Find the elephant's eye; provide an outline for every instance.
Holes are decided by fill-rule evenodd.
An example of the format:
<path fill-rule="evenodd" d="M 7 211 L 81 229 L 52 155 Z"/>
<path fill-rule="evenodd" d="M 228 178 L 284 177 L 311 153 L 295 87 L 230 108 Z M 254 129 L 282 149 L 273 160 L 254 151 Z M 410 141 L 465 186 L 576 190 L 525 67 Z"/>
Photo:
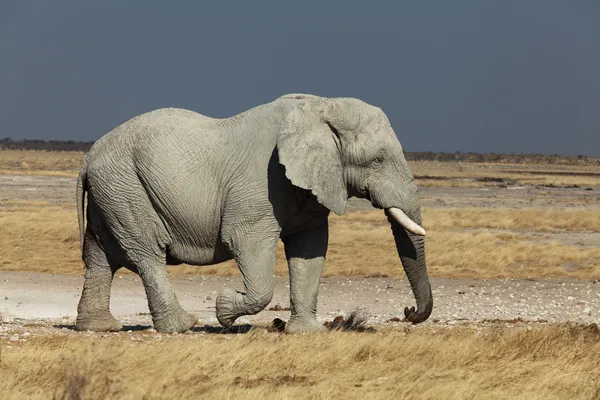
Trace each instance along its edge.
<path fill-rule="evenodd" d="M 378 169 L 382 166 L 384 159 L 383 161 L 383 156 L 379 155 L 375 157 L 372 162 L 372 168 L 377 169 Z"/>

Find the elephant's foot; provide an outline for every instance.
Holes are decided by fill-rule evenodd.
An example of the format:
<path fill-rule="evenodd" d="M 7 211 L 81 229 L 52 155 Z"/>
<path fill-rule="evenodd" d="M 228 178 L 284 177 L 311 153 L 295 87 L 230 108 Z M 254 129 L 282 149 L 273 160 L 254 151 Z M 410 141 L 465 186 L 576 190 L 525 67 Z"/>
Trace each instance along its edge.
<path fill-rule="evenodd" d="M 216 301 L 216 315 L 219 322 L 226 328 L 232 326 L 237 318 L 244 315 L 253 315 L 263 310 L 270 302 L 272 298 L 272 289 L 259 294 L 250 294 L 239 292 L 230 288 L 224 288 L 219 294 Z"/>
<path fill-rule="evenodd" d="M 78 331 L 107 331 L 112 332 L 119 331 L 123 328 L 119 321 L 114 318 L 109 311 L 91 314 L 80 313 L 77 317 L 75 328 Z"/>
<path fill-rule="evenodd" d="M 179 310 L 161 315 L 153 318 L 154 329 L 158 332 L 171 333 L 181 333 L 189 330 L 198 322 L 196 317 L 179 308 Z"/>
<path fill-rule="evenodd" d="M 236 304 L 243 302 L 243 295 L 231 288 L 225 288 L 217 295 L 216 306 L 216 315 L 219 322 L 225 328 L 231 327 L 237 318 L 242 315 L 238 312 Z"/>
<path fill-rule="evenodd" d="M 314 316 L 292 316 L 285 326 L 285 333 L 303 333 L 320 332 L 328 330 L 322 323 L 318 322 Z"/>

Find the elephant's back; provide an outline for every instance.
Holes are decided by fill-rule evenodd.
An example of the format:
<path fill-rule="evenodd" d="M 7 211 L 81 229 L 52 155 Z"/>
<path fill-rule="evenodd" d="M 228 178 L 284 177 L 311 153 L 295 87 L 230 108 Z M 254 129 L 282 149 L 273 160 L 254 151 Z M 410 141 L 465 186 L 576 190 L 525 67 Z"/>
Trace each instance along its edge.
<path fill-rule="evenodd" d="M 170 136 L 181 136 L 193 132 L 197 132 L 213 123 L 214 119 L 190 110 L 178 108 L 162 108 L 135 116 L 118 126 L 95 142 L 88 153 L 88 160 L 118 156 L 132 155 L 135 150 L 148 141 L 166 139 Z"/>
<path fill-rule="evenodd" d="M 183 132 L 200 128 L 214 121 L 214 119 L 190 110 L 175 108 L 162 108 L 141 114 L 123 123 L 105 135 L 96 143 L 114 140 L 118 137 L 122 139 L 133 140 L 142 135 L 153 133 L 158 133 L 167 134 L 171 132 Z"/>
<path fill-rule="evenodd" d="M 184 131 L 190 128 L 195 128 L 211 122 L 215 119 L 190 110 L 178 108 L 162 108 L 142 114 L 131 119 L 120 126 L 128 132 L 133 127 L 135 131 L 140 128 L 153 128 L 165 131 L 175 130 L 176 131 Z"/>

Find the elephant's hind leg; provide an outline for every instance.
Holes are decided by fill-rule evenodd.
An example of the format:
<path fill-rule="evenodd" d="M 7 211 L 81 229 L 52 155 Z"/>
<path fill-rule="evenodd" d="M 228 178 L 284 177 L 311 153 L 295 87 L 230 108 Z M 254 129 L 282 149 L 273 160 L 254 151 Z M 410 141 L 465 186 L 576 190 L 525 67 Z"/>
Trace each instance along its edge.
<path fill-rule="evenodd" d="M 78 312 L 75 329 L 81 331 L 91 330 L 92 331 L 117 331 L 121 330 L 122 326 L 112 315 L 109 310 L 111 285 L 114 273 L 119 267 L 107 256 L 98 243 L 96 237 L 88 230 L 86 230 L 84 244 L 84 251 L 83 258 L 86 266 L 84 287 L 82 293 L 78 306 Z"/>
<path fill-rule="evenodd" d="M 125 168 L 120 174 L 119 180 L 110 185 L 103 181 L 97 182 L 97 187 L 104 190 L 91 191 L 90 197 L 92 206 L 99 205 L 94 210 L 101 218 L 105 232 L 110 232 L 115 244 L 115 253 L 117 253 L 122 266 L 137 272 L 142 279 L 155 329 L 161 332 L 182 332 L 188 330 L 195 325 L 197 319 L 183 310 L 176 296 L 167 274 L 166 265 L 166 251 L 171 239 L 161 219 L 155 211 L 142 182 L 130 171 Z"/>
<path fill-rule="evenodd" d="M 177 298 L 173 288 L 169 280 L 164 259 L 160 260 L 151 258 L 145 259 L 134 263 L 143 282 L 147 297 L 149 307 L 153 320 L 154 327 L 158 332 L 177 333 L 186 331 L 192 328 L 197 322 L 197 318 L 183 310 Z"/>

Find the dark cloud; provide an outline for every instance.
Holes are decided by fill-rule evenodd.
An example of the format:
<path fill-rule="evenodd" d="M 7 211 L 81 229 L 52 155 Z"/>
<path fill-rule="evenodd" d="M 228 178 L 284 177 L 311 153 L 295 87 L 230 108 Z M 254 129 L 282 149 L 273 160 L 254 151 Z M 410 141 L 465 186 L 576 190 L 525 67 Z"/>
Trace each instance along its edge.
<path fill-rule="evenodd" d="M 215 117 L 229 116 L 289 92 L 305 92 L 329 96 L 354 96 L 384 108 L 406 150 L 512 152 L 600 155 L 600 4 L 596 0 L 572 2 L 549 0 L 488 2 L 476 1 L 396 2 L 385 5 L 362 1 L 316 2 L 221 2 L 207 6 L 204 2 L 122 1 L 83 2 L 79 1 L 21 2 L 14 0 L 0 4 L 0 137 L 94 140 L 136 114 L 165 106 L 185 107 Z"/>

